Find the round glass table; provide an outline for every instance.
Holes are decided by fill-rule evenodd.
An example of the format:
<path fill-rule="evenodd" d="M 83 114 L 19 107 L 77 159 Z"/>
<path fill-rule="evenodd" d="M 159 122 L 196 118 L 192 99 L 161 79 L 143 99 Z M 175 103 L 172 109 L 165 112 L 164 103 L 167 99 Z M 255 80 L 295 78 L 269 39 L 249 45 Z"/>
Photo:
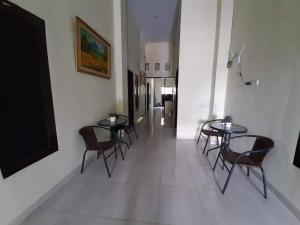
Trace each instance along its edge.
<path fill-rule="evenodd" d="M 117 129 L 120 126 L 122 126 L 126 124 L 127 122 L 128 121 L 124 118 L 117 117 L 115 122 L 111 122 L 110 119 L 104 119 L 97 122 L 98 125 L 101 126 L 109 127 L 113 129 Z"/>
<path fill-rule="evenodd" d="M 109 129 L 111 133 L 111 137 L 113 140 L 116 139 L 120 142 L 125 144 L 129 150 L 129 144 L 118 137 L 118 131 L 124 126 L 128 123 L 128 120 L 124 118 L 118 117 L 117 117 L 115 122 L 111 122 L 109 118 L 105 119 L 103 119 L 97 122 L 97 125 L 103 127 L 105 127 Z"/>
<path fill-rule="evenodd" d="M 237 133 L 245 133 L 247 132 L 247 128 L 240 125 L 234 124 L 233 123 L 230 127 L 226 127 L 225 123 L 218 122 L 214 122 L 209 125 L 212 129 L 216 130 L 222 133 L 228 134 Z"/>
<path fill-rule="evenodd" d="M 212 122 L 214 123 L 210 123 L 209 125 L 211 129 L 216 130 L 222 134 L 222 138 L 221 145 L 211 149 L 210 148 L 207 152 L 207 156 L 210 151 L 215 150 L 219 148 L 223 150 L 227 150 L 229 148 L 230 142 L 231 134 L 238 134 L 245 133 L 248 131 L 246 127 L 237 124 L 233 124 L 229 127 L 226 126 L 224 122 Z"/>

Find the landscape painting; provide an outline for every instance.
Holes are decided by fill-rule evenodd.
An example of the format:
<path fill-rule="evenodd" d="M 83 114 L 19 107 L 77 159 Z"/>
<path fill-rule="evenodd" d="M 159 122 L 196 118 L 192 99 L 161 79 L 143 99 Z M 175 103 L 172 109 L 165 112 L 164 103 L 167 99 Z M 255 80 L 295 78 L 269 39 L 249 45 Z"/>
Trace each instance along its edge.
<path fill-rule="evenodd" d="M 77 71 L 99 76 L 107 78 L 111 78 L 111 48 L 110 44 L 106 41 L 90 27 L 83 21 L 78 17 L 76 17 L 76 28 L 77 50 Z"/>

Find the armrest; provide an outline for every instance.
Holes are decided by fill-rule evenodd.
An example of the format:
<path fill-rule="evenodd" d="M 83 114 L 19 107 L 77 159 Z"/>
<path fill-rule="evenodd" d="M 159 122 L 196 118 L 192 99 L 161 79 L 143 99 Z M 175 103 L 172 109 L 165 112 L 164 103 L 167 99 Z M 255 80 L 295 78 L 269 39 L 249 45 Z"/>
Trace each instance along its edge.
<path fill-rule="evenodd" d="M 221 119 L 216 119 L 212 120 L 209 120 L 204 122 L 201 128 L 201 132 L 202 131 L 205 125 L 209 123 L 216 122 L 222 122 L 225 120 Z"/>
<path fill-rule="evenodd" d="M 128 119 L 128 116 L 120 114 L 117 114 L 117 117 L 120 117 Z"/>
<path fill-rule="evenodd" d="M 239 136 L 234 136 L 229 139 L 234 139 L 246 137 L 257 138 L 262 136 L 259 135 L 237 135 Z"/>
<path fill-rule="evenodd" d="M 236 158 L 234 163 L 237 163 L 239 159 L 240 159 L 245 156 L 249 154 L 258 153 L 264 152 L 269 150 L 268 149 L 267 147 L 266 149 L 254 150 L 246 151 L 242 153 L 241 154 L 240 156 Z"/>

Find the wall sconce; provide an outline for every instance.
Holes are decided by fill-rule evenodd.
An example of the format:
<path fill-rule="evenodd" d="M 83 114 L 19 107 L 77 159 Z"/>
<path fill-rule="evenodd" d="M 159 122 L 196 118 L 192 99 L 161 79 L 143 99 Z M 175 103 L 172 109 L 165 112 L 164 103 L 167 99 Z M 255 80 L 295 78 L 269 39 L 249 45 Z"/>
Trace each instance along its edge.
<path fill-rule="evenodd" d="M 237 53 L 235 54 L 230 48 L 230 51 L 229 60 L 227 64 L 227 68 L 231 68 L 231 66 L 239 65 L 241 62 L 241 55 L 245 49 L 246 47 L 245 43 L 242 47 L 242 48 L 239 53 Z"/>
<path fill-rule="evenodd" d="M 256 86 L 260 86 L 259 85 L 260 80 L 246 81 L 245 81 L 241 72 L 240 73 L 239 75 L 241 78 L 242 83 L 246 86 L 249 86 L 255 84 Z"/>
<path fill-rule="evenodd" d="M 244 44 L 238 54 L 237 52 L 236 55 L 230 48 L 230 53 L 228 62 L 227 63 L 227 67 L 228 69 L 232 67 L 233 66 L 239 65 L 240 69 L 240 71 L 239 75 L 243 84 L 246 86 L 249 86 L 255 84 L 257 86 L 258 86 L 260 81 L 258 80 L 249 81 L 245 81 L 243 75 L 241 71 L 242 71 L 241 64 L 241 55 L 245 49 L 246 48 L 246 44 Z"/>

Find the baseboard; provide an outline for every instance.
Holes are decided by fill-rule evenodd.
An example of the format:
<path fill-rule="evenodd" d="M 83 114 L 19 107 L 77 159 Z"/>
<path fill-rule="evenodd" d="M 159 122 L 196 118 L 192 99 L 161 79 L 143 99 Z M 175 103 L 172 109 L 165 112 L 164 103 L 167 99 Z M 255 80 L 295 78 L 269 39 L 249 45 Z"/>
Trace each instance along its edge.
<path fill-rule="evenodd" d="M 41 197 L 34 203 L 26 209 L 10 223 L 8 224 L 11 225 L 19 225 L 28 217 L 40 206 L 47 200 L 61 187 L 71 179 L 71 178 L 80 173 L 81 165 L 76 168 L 68 175 L 64 178 L 58 183 L 53 187 L 45 194 Z M 92 155 L 86 159 L 86 165 L 91 161 L 94 155 L 94 154 Z"/>
<path fill-rule="evenodd" d="M 274 193 L 274 195 L 290 210 L 300 221 L 300 210 L 298 209 L 284 196 L 269 182 L 267 180 L 267 186 L 270 191 Z M 261 176 L 257 171 L 251 170 L 251 174 L 252 174 L 261 182 L 262 177 Z"/>

